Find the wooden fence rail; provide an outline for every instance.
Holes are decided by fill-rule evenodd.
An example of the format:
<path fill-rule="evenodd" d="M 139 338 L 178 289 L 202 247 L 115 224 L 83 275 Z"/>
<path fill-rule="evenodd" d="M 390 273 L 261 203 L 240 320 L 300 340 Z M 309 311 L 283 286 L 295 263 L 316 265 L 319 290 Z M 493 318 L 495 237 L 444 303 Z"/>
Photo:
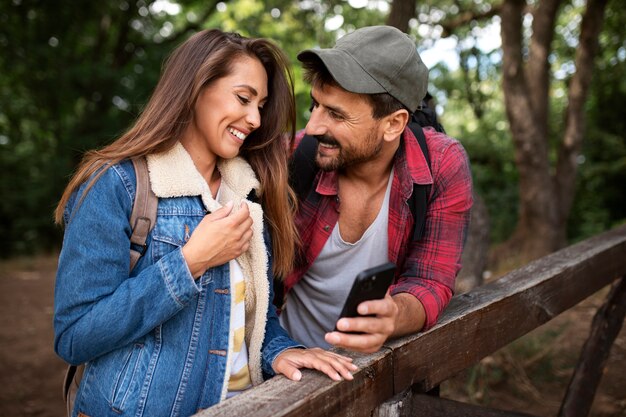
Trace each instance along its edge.
<path fill-rule="evenodd" d="M 399 415 L 427 415 L 431 417 L 445 415 L 520 416 L 524 414 L 484 409 L 476 411 L 474 406 L 422 395 L 414 395 L 408 400 L 404 399 L 405 411 L 388 412 L 409 394 L 428 391 L 483 358 L 543 324 L 619 278 L 626 276 L 626 224 L 533 262 L 471 292 L 454 297 L 436 326 L 425 332 L 391 341 L 379 352 L 369 355 L 349 354 L 360 368 L 353 381 L 334 382 L 326 377 L 312 371 L 304 371 L 301 382 L 292 382 L 283 377 L 274 378 L 233 398 L 201 412 L 196 417 L 252 415 L 259 417 L 372 416 Z M 409 410 L 417 405 L 421 412 Z M 623 295 L 616 303 L 625 303 Z M 463 413 L 451 411 L 463 408 Z"/>

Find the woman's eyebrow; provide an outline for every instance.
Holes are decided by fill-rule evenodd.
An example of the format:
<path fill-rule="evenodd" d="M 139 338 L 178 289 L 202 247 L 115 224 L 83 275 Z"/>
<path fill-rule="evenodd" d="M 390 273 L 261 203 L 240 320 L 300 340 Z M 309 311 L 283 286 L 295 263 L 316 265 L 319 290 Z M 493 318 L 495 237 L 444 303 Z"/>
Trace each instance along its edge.
<path fill-rule="evenodd" d="M 244 88 L 250 91 L 251 94 L 256 97 L 257 96 L 259 95 L 257 90 L 253 87 L 249 85 L 245 84 L 241 84 L 239 85 L 235 85 L 235 88 Z M 265 97 L 260 101 L 265 102 L 269 99 L 268 98 L 266 95 L 266 97 Z"/>
<path fill-rule="evenodd" d="M 235 85 L 236 88 L 244 88 L 249 90 L 254 96 L 258 96 L 258 94 L 257 90 L 253 87 L 249 85 L 245 84 Z"/>

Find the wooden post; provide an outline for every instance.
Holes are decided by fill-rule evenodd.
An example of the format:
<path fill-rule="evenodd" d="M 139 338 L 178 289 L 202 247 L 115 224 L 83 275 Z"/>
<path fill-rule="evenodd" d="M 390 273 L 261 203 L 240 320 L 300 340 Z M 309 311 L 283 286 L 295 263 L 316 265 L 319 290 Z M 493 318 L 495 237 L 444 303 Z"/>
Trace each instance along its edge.
<path fill-rule="evenodd" d="M 572 377 L 559 413 L 559 417 L 577 417 L 587 416 L 589 412 L 613 343 L 620 331 L 626 314 L 626 276 L 620 279 L 612 288 L 605 302 L 597 311 L 592 323 L 592 327 L 589 337 L 584 346 L 576 369 Z"/>

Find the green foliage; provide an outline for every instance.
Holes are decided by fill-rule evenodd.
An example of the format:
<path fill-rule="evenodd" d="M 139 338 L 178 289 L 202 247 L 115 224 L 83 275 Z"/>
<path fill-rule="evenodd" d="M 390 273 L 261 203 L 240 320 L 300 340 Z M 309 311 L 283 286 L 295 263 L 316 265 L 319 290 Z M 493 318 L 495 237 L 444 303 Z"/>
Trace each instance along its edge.
<path fill-rule="evenodd" d="M 491 236 L 493 242 L 503 241 L 511 234 L 517 218 L 518 198 L 517 174 L 512 143 L 502 97 L 500 71 L 501 60 L 500 51 L 484 51 L 477 47 L 477 34 L 493 19 L 472 22 L 456 30 L 452 38 L 458 40 L 457 50 L 460 58 L 460 68 L 453 72 L 441 65 L 431 69 L 431 90 L 444 110 L 442 120 L 448 132 L 462 141 L 470 157 L 476 190 L 483 196 L 488 207 L 492 225 Z M 603 231 L 625 221 L 626 194 L 622 191 L 625 183 L 624 151 L 626 140 L 626 124 L 622 109 L 626 99 L 626 43 L 622 34 L 626 16 L 625 10 L 614 2 L 609 2 L 603 31 L 600 40 L 600 51 L 589 98 L 587 104 L 587 123 L 582 154 L 579 158 L 579 173 L 576 194 L 568 226 L 568 235 L 572 242 Z M 549 59 L 551 71 L 549 127 L 550 137 L 550 159 L 555 163 L 558 148 L 564 134 L 569 82 L 575 70 L 574 62 L 585 2 L 566 2 L 558 13 L 552 52 Z M 425 1 L 418 4 L 419 20 L 432 26 L 430 31 L 420 31 L 426 38 L 421 42 L 427 46 L 444 30 L 445 22 L 455 18 L 459 10 L 485 10 L 497 1 L 470 1 L 458 3 Z M 526 35 L 530 35 L 530 23 L 525 24 Z"/>
<path fill-rule="evenodd" d="M 13 0 L 0 3 L 0 163 L 5 173 L 0 181 L 0 212 L 1 256 L 46 250 L 59 245 L 61 230 L 52 223 L 52 212 L 71 174 L 84 151 L 109 143 L 128 127 L 146 102 L 158 79 L 163 60 L 175 46 L 196 30 L 211 27 L 274 39 L 292 61 L 298 110 L 298 128 L 304 127 L 309 103 L 309 88 L 302 81 L 300 66 L 295 59 L 298 52 L 306 48 L 331 45 L 342 32 L 358 26 L 383 23 L 383 15 L 378 9 L 353 9 L 344 1 L 323 2 L 317 0 L 305 2 L 289 0 L 239 0 L 220 3 L 213 1 L 183 0 L 175 2 L 148 0 L 121 0 L 105 2 L 76 1 L 71 3 L 60 1 Z M 331 18 L 340 19 L 341 23 L 326 31 L 325 23 Z"/>
<path fill-rule="evenodd" d="M 344 0 L 235 0 L 226 2 L 190 0 L 117 0 L 105 2 L 47 0 L 8 0 L 0 3 L 0 165 L 4 169 L 0 182 L 0 235 L 0 257 L 55 247 L 60 243 L 60 229 L 53 224 L 51 213 L 83 151 L 109 143 L 132 123 L 156 85 L 164 58 L 191 33 L 210 26 L 239 32 L 244 35 L 269 37 L 284 49 L 292 64 L 298 113 L 297 128 L 303 128 L 308 117 L 309 87 L 302 80 L 301 68 L 295 55 L 306 48 L 330 47 L 338 37 L 357 27 L 385 23 L 387 3 L 373 2 L 356 9 Z M 500 84 L 500 52 L 478 49 L 479 34 L 492 20 L 474 21 L 455 30 L 453 38 L 458 40 L 461 68 L 452 70 L 441 64 L 431 69 L 431 91 L 440 105 L 439 113 L 448 133 L 462 141 L 470 156 L 476 189 L 484 197 L 491 215 L 492 239 L 496 242 L 506 239 L 513 229 L 517 216 L 517 174 Z M 626 47 L 622 33 L 626 12 L 614 2 L 610 1 L 588 108 L 588 120 L 576 201 L 571 215 L 570 234 L 574 239 L 596 233 L 626 219 L 626 195 L 622 190 L 625 181 L 626 123 L 621 111 L 626 94 Z M 581 5 L 577 2 L 561 9 L 551 62 L 554 76 L 551 98 L 550 129 L 555 142 L 562 136 L 567 87 L 574 57 Z M 457 0 L 418 2 L 417 21 L 411 22 L 412 34 L 424 49 L 444 32 L 442 23 L 467 10 L 486 11 L 495 1 Z"/>
<path fill-rule="evenodd" d="M 155 82 L 166 47 L 154 48 L 154 39 L 166 18 L 151 15 L 144 2 L 74 2 L 70 8 L 57 1 L 44 2 L 15 0 L 0 4 L 0 75 L 0 160 L 4 173 L 0 188 L 3 197 L 0 207 L 2 243 L 0 248 L 3 256 L 49 248 L 59 243 L 59 229 L 53 225 L 51 214 L 70 174 L 83 151 L 99 146 L 119 134 L 136 115 Z"/>
<path fill-rule="evenodd" d="M 583 152 L 579 160 L 579 175 L 577 185 L 577 192 L 569 223 L 569 235 L 576 240 L 580 240 L 608 229 L 626 221 L 626 194 L 625 190 L 626 178 L 626 120 L 623 114 L 623 108 L 626 101 L 626 42 L 622 34 L 626 16 L 624 8 L 611 1 L 606 11 L 605 28 L 600 39 L 600 54 L 592 82 L 590 98 L 586 104 L 588 118 Z"/>

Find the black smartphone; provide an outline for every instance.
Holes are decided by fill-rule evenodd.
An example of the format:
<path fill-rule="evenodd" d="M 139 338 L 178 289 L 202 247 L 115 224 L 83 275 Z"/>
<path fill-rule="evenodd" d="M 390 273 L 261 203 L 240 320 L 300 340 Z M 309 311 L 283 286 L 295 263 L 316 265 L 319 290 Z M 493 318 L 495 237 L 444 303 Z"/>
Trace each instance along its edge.
<path fill-rule="evenodd" d="M 384 298 L 387 290 L 393 281 L 396 265 L 389 262 L 362 271 L 357 276 L 349 293 L 339 317 L 355 317 L 359 316 L 357 309 L 358 305 L 364 301 Z"/>

